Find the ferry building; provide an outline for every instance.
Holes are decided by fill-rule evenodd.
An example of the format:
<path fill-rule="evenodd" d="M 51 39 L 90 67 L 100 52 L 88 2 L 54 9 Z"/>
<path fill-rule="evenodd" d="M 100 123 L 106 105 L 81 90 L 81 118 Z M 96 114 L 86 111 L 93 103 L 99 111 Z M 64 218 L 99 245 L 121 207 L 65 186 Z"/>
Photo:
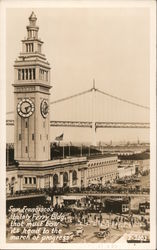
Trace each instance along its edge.
<path fill-rule="evenodd" d="M 6 186 L 7 193 L 14 193 L 21 190 L 50 188 L 55 186 L 60 187 L 68 186 L 71 187 L 85 187 L 94 182 L 99 182 L 103 183 L 114 180 L 117 176 L 117 156 L 113 156 L 89 157 L 90 158 L 85 157 L 69 158 L 57 160 L 50 160 L 50 91 L 51 87 L 50 70 L 51 69 L 46 57 L 42 52 L 43 41 L 38 38 L 38 32 L 39 28 L 36 24 L 37 18 L 33 11 L 29 19 L 29 24 L 27 27 L 27 38 L 22 41 L 22 51 L 14 64 L 14 119 L 14 158 L 17 163 L 16 165 L 7 167 Z"/>

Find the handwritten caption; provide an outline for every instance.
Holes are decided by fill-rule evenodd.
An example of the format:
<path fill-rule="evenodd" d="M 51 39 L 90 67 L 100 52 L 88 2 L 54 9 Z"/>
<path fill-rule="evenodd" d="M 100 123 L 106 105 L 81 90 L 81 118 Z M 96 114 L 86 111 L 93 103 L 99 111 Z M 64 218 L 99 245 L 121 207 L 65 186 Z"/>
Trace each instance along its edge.
<path fill-rule="evenodd" d="M 25 206 L 22 208 L 16 208 L 12 206 L 10 206 L 8 212 L 9 212 L 7 218 L 7 238 L 11 241 L 20 241 L 41 242 L 39 243 L 46 242 L 64 242 L 69 239 L 66 239 L 68 236 L 64 234 L 62 229 L 63 225 L 67 225 L 67 217 L 62 213 L 54 212 L 54 209 L 50 207 L 45 207 L 27 208 L 29 207 Z"/>

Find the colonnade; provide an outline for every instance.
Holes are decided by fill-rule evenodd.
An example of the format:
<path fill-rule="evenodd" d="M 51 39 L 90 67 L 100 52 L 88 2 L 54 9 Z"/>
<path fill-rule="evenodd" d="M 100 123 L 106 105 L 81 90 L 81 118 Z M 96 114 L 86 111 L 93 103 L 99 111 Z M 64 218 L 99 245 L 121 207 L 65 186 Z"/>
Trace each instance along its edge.
<path fill-rule="evenodd" d="M 37 176 L 37 189 L 41 188 L 50 187 L 50 188 L 57 187 L 62 187 L 66 186 L 71 187 L 81 187 L 81 170 L 68 170 L 70 171 L 61 172 L 57 172 L 53 174 L 50 174 L 46 177 L 48 177 L 48 181 L 46 184 L 45 181 L 46 180 L 45 176 Z"/>
<path fill-rule="evenodd" d="M 71 187 L 81 187 L 82 183 L 81 178 L 81 170 L 77 169 L 76 170 L 74 169 L 75 170 L 55 171 L 54 173 L 50 173 L 45 175 L 38 175 L 34 176 L 28 173 L 26 174 L 28 175 L 22 174 L 18 174 L 17 176 L 10 178 L 12 179 L 7 178 L 6 182 L 7 186 L 7 193 L 9 193 L 11 192 L 8 187 L 9 187 L 9 184 L 12 188 L 13 192 L 29 189 L 40 189 L 45 188 L 62 187 L 66 187 L 64 186 Z"/>
<path fill-rule="evenodd" d="M 35 80 L 36 78 L 36 72 L 35 68 L 26 68 L 24 69 L 18 69 L 18 80 Z M 39 69 L 39 80 L 49 81 L 48 80 L 48 71 L 41 69 Z"/>
<path fill-rule="evenodd" d="M 117 163 L 113 164 L 110 164 L 102 166 L 97 166 L 88 168 L 87 175 L 88 178 L 99 176 L 112 173 L 112 172 L 116 172 L 117 170 Z"/>
<path fill-rule="evenodd" d="M 38 34 L 36 30 L 28 30 L 28 34 L 27 32 L 28 36 L 28 38 L 38 38 Z"/>
<path fill-rule="evenodd" d="M 39 79 L 41 80 L 48 81 L 48 71 L 41 69 L 39 71 Z"/>
<path fill-rule="evenodd" d="M 32 43 L 27 43 L 26 46 L 26 52 L 34 52 L 34 44 Z"/>
<path fill-rule="evenodd" d="M 31 68 L 27 69 L 28 68 L 24 69 L 18 69 L 18 80 L 35 80 L 36 76 L 35 68 Z"/>

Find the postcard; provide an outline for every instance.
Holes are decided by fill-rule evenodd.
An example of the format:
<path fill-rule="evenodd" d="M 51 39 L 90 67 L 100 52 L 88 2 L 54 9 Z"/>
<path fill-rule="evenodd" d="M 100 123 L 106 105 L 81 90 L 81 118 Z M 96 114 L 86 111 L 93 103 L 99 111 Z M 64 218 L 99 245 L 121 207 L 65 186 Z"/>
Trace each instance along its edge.
<path fill-rule="evenodd" d="M 1 206 L 1 222 L 0 242 L 1 249 L 106 249 L 155 249 L 156 239 L 156 143 L 155 139 L 156 131 L 156 56 L 156 1 L 40 1 L 0 1 L 1 21 L 1 112 L 1 174 L 0 178 L 1 188 L 0 196 Z"/>

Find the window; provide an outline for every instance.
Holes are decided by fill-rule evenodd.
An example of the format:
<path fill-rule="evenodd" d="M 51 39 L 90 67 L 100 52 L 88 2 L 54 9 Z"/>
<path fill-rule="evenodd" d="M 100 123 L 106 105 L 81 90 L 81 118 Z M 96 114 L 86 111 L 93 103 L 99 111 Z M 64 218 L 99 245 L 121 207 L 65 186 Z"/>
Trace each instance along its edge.
<path fill-rule="evenodd" d="M 42 135 L 40 133 L 40 141 L 42 139 Z"/>
<path fill-rule="evenodd" d="M 28 153 L 28 149 L 27 145 L 25 149 L 26 153 Z"/>
<path fill-rule="evenodd" d="M 45 153 L 45 147 L 44 145 L 43 150 Z"/>
<path fill-rule="evenodd" d="M 35 68 L 33 68 L 33 78 L 35 81 Z"/>
<path fill-rule="evenodd" d="M 39 75 L 39 79 L 41 80 L 48 81 L 48 71 L 41 69 L 40 68 Z"/>
<path fill-rule="evenodd" d="M 24 178 L 24 183 L 27 184 L 28 182 L 27 181 L 27 177 Z"/>
<path fill-rule="evenodd" d="M 25 124 L 25 128 L 28 128 L 28 122 L 26 120 Z"/>
<path fill-rule="evenodd" d="M 33 184 L 36 184 L 36 177 L 33 177 Z"/>
<path fill-rule="evenodd" d="M 19 68 L 18 73 L 18 80 L 21 80 L 21 70 Z"/>
<path fill-rule="evenodd" d="M 22 69 L 22 80 L 24 80 L 24 69 Z"/>
<path fill-rule="evenodd" d="M 21 134 L 19 134 L 19 139 L 21 142 Z"/>
<path fill-rule="evenodd" d="M 32 179 L 33 178 L 29 177 L 29 184 L 32 184 Z"/>
<path fill-rule="evenodd" d="M 29 78 L 31 81 L 32 77 L 32 69 L 29 69 Z"/>
<path fill-rule="evenodd" d="M 32 135 L 32 140 L 34 140 L 34 132 Z"/>
<path fill-rule="evenodd" d="M 72 179 L 73 185 L 76 185 L 77 183 L 77 172 L 74 170 L 72 173 Z"/>
<path fill-rule="evenodd" d="M 54 186 L 58 184 L 58 175 L 56 174 L 54 174 L 53 178 L 53 182 Z"/>
<path fill-rule="evenodd" d="M 26 69 L 26 80 L 28 80 L 28 69 Z"/>

